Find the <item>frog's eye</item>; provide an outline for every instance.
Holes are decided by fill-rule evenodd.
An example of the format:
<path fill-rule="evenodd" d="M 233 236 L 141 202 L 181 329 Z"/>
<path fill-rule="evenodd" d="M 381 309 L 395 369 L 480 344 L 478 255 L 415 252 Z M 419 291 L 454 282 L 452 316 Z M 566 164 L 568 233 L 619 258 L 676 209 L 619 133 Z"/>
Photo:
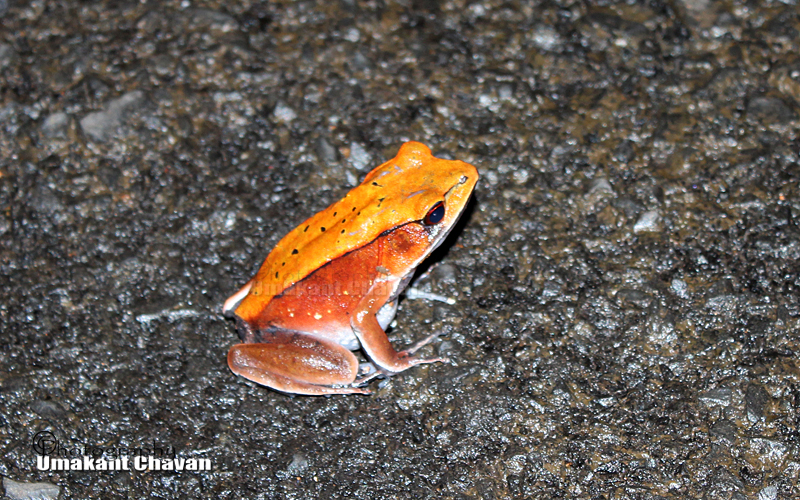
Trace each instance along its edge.
<path fill-rule="evenodd" d="M 425 225 L 434 225 L 439 223 L 443 220 L 445 213 L 445 207 L 443 202 L 439 201 L 429 210 L 425 217 L 423 221 Z"/>

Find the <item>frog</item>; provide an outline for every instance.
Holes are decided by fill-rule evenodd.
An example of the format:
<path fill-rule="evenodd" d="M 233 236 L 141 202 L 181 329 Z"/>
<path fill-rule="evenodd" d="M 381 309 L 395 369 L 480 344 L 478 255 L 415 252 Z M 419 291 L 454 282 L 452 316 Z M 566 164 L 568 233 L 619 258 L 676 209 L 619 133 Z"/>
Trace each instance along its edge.
<path fill-rule="evenodd" d="M 268 255 L 254 277 L 223 303 L 223 314 L 234 317 L 241 342 L 230 347 L 227 360 L 232 372 L 260 385 L 291 395 L 371 394 L 367 384 L 379 376 L 392 376 L 417 365 L 450 361 L 443 357 L 420 357 L 415 353 L 438 336 L 433 334 L 403 350 L 395 350 L 385 331 L 395 316 L 401 293 L 406 289 L 420 264 L 442 243 L 465 211 L 479 177 L 477 169 L 470 163 L 434 157 L 430 149 L 422 143 L 411 141 L 403 144 L 395 157 L 371 170 L 362 182 L 341 199 L 308 219 L 281 239 Z M 353 351 L 362 350 L 368 362 L 360 363 Z"/>

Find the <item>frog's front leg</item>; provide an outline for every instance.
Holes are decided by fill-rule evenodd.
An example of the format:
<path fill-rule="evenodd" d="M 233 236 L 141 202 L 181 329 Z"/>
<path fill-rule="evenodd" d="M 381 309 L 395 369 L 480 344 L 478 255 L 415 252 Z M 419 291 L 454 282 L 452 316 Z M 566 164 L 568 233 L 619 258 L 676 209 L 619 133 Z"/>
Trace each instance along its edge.
<path fill-rule="evenodd" d="M 391 298 L 396 284 L 394 278 L 376 282 L 371 289 L 360 302 L 351 320 L 351 325 L 361 344 L 362 348 L 374 364 L 383 371 L 391 373 L 397 373 L 419 364 L 449 361 L 445 358 L 419 358 L 412 355 L 415 351 L 435 338 L 436 335 L 431 336 L 416 344 L 410 349 L 397 352 L 390 342 L 378 319 L 378 314 L 382 307 Z"/>
<path fill-rule="evenodd" d="M 228 365 L 233 372 L 252 381 L 286 393 L 309 395 L 346 394 L 370 394 L 368 390 L 353 386 L 358 372 L 359 364 L 352 352 L 338 344 L 297 332 L 279 331 L 264 335 L 266 342 L 237 344 L 231 347 L 228 354 Z"/>

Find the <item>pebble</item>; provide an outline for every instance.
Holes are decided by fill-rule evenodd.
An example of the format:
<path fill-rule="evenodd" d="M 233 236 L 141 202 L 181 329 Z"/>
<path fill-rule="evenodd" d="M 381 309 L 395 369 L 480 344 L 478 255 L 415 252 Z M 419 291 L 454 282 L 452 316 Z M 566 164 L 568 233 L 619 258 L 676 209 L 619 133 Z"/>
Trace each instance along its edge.
<path fill-rule="evenodd" d="M 62 419 L 66 414 L 65 410 L 58 404 L 54 402 L 45 400 L 37 400 L 30 403 L 30 408 L 41 417 L 49 419 Z"/>
<path fill-rule="evenodd" d="M 12 64 L 16 57 L 16 54 L 12 46 L 7 44 L 0 44 L 0 68 L 4 68 Z M 2 0 L 0 0 L 0 7 L 2 4 Z"/>
<path fill-rule="evenodd" d="M 629 140 L 625 140 L 620 143 L 617 147 L 614 152 L 614 158 L 621 163 L 628 163 L 632 161 L 636 156 L 636 154 L 633 142 Z"/>
<path fill-rule="evenodd" d="M 767 123 L 785 123 L 791 121 L 796 118 L 794 111 L 784 102 L 780 99 L 772 97 L 755 97 L 749 101 L 746 110 L 748 118 Z"/>
<path fill-rule="evenodd" d="M 80 125 L 85 134 L 92 140 L 98 142 L 104 142 L 111 138 L 122 125 L 124 125 L 127 118 L 131 113 L 142 107 L 145 103 L 145 96 L 142 91 L 136 90 L 122 95 L 118 98 L 108 101 L 104 110 L 90 113 L 80 120 Z"/>
<path fill-rule="evenodd" d="M 31 191 L 28 199 L 31 207 L 41 214 L 50 215 L 54 214 L 63 210 L 64 206 L 55 192 L 49 185 L 43 185 L 38 186 Z"/>
<path fill-rule="evenodd" d="M 304 455 L 300 453 L 293 454 L 292 460 L 287 469 L 288 474 L 292 476 L 297 476 L 302 474 L 308 467 L 308 461 Z"/>
<path fill-rule="evenodd" d="M 646 212 L 641 215 L 634 225 L 633 229 L 634 233 L 653 232 L 660 230 L 660 216 L 657 210 L 652 210 Z"/>
<path fill-rule="evenodd" d="M 544 283 L 542 291 L 542 298 L 547 299 L 553 299 L 559 297 L 562 293 L 562 289 L 561 285 L 557 282 L 553 280 L 549 280 Z"/>
<path fill-rule="evenodd" d="M 364 170 L 371 164 L 372 160 L 371 156 L 362 145 L 356 142 L 350 144 L 350 154 L 349 161 L 353 167 L 360 171 Z"/>
<path fill-rule="evenodd" d="M 735 424 L 729 420 L 723 419 L 715 423 L 710 430 L 711 435 L 719 438 L 723 438 L 733 443 L 737 435 L 737 428 Z"/>
<path fill-rule="evenodd" d="M 707 391 L 699 396 L 699 401 L 708 406 L 728 406 L 731 404 L 732 396 L 732 389 L 723 387 Z"/>
<path fill-rule="evenodd" d="M 69 125 L 69 118 L 67 114 L 63 112 L 57 112 L 48 116 L 44 121 L 41 127 L 41 131 L 46 137 L 55 138 L 65 138 L 67 134 L 67 130 Z"/>
<path fill-rule="evenodd" d="M 6 496 L 14 500 L 57 500 L 61 489 L 57 486 L 49 483 L 42 482 L 34 483 L 18 482 L 7 478 L 3 478 L 3 484 Z"/>
<path fill-rule="evenodd" d="M 759 491 L 758 496 L 758 500 L 777 500 L 778 496 L 778 490 L 776 486 L 768 486 Z"/>
<path fill-rule="evenodd" d="M 345 31 L 343 37 L 344 39 L 353 43 L 357 43 L 361 37 L 361 33 L 357 28 L 351 27 Z"/>
<path fill-rule="evenodd" d="M 686 282 L 680 279 L 676 278 L 671 281 L 670 286 L 672 290 L 678 297 L 686 299 L 691 297 L 688 291 L 688 286 Z"/>
<path fill-rule="evenodd" d="M 289 123 L 297 118 L 297 113 L 290 107 L 280 100 L 276 105 L 274 110 L 273 115 L 276 121 L 280 123 Z"/>
<path fill-rule="evenodd" d="M 532 33 L 532 43 L 538 48 L 545 51 L 550 51 L 561 45 L 563 42 L 557 31 L 551 27 L 547 26 L 538 26 Z"/>
<path fill-rule="evenodd" d="M 756 384 L 749 384 L 746 389 L 745 394 L 746 416 L 751 423 L 755 423 L 764 418 L 765 412 L 765 408 L 770 399 L 770 397 L 766 390 L 761 386 Z"/>
<path fill-rule="evenodd" d="M 323 137 L 319 137 L 314 144 L 315 148 L 315 152 L 320 163 L 327 164 L 336 163 L 339 158 L 337 149 L 331 145 L 327 139 Z"/>
<path fill-rule="evenodd" d="M 653 301 L 653 297 L 645 292 L 639 290 L 628 288 L 622 288 L 616 293 L 615 297 L 620 305 L 623 305 L 627 303 L 642 309 L 647 309 Z"/>
<path fill-rule="evenodd" d="M 607 179 L 603 177 L 598 177 L 592 181 L 587 194 L 597 194 L 606 193 L 613 194 L 614 192 L 613 188 Z"/>

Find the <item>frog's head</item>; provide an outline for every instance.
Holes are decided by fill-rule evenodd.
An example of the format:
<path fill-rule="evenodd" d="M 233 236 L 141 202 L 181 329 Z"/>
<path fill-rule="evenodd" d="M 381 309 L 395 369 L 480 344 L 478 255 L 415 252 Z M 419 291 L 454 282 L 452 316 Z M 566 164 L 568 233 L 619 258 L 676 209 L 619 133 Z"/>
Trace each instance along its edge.
<path fill-rule="evenodd" d="M 457 222 L 466 207 L 479 176 L 475 167 L 467 163 L 456 160 L 448 160 L 434 157 L 428 147 L 418 142 L 406 142 L 401 148 L 395 158 L 378 167 L 367 175 L 362 185 L 391 187 L 389 191 L 392 200 L 383 200 L 403 215 L 397 218 L 400 223 L 416 222 L 426 228 L 429 240 L 429 247 L 426 256 L 442 243 L 444 239 Z"/>

